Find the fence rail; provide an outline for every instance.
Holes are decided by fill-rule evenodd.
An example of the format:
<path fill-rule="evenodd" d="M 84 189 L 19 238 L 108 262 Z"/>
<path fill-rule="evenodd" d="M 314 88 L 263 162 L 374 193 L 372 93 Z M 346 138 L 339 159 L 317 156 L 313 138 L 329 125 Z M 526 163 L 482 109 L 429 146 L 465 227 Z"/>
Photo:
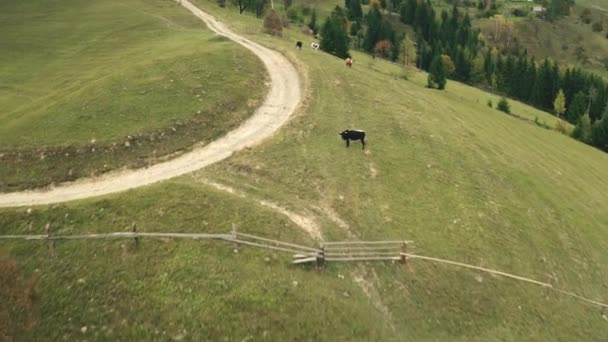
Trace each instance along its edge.
<path fill-rule="evenodd" d="M 48 234 L 22 235 L 0 235 L 0 240 L 48 241 L 49 252 L 54 255 L 55 241 L 60 240 L 88 240 L 111 239 L 133 239 L 137 247 L 141 238 L 161 238 L 190 239 L 197 240 L 201 239 L 218 240 L 233 243 L 237 246 L 242 245 L 274 250 L 293 254 L 293 264 L 315 264 L 320 267 L 326 262 L 390 261 L 398 261 L 404 264 L 408 259 L 423 260 L 466 268 L 501 276 L 541 286 L 555 291 L 560 294 L 571 297 L 608 310 L 608 304 L 583 297 L 572 292 L 555 288 L 551 284 L 500 271 L 444 259 L 413 254 L 407 252 L 408 247 L 413 241 L 344 241 L 326 242 L 319 248 L 310 247 L 237 232 L 235 226 L 230 234 L 138 232 L 134 223 L 131 232 L 123 232 L 71 235 L 52 235 L 50 229 L 50 223 L 45 228 Z"/>

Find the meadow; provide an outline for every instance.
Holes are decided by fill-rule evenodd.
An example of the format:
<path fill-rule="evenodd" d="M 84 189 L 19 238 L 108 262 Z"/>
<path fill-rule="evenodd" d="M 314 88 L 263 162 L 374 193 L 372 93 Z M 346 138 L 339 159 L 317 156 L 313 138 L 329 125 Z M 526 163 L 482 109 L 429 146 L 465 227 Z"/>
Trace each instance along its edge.
<path fill-rule="evenodd" d="M 118 3 L 110 1 L 71 1 L 35 1 L 3 2 L 0 6 L 0 99 L 0 191 L 28 188 L 99 174 L 121 167 L 140 167 L 171 154 L 190 149 L 194 145 L 213 140 L 236 126 L 251 114 L 266 93 L 264 69 L 260 61 L 241 47 L 212 33 L 198 20 L 171 2 L 158 0 L 150 1 L 131 0 Z"/>
<path fill-rule="evenodd" d="M 608 179 L 608 155 L 559 133 L 510 116 L 486 106 L 495 96 L 449 80 L 446 91 L 426 89 L 426 74 L 356 53 L 352 70 L 340 59 L 308 48 L 296 51 L 295 40 L 312 41 L 295 27 L 285 30 L 281 39 L 261 33 L 262 22 L 233 8 L 220 9 L 213 0 L 196 0 L 199 7 L 220 18 L 240 34 L 285 53 L 303 73 L 308 90 L 302 109 L 276 136 L 257 147 L 239 152 L 229 159 L 188 176 L 112 196 L 52 206 L 0 210 L 1 233 L 41 234 L 46 223 L 52 221 L 56 233 L 128 231 L 135 221 L 140 231 L 227 232 L 234 222 L 241 231 L 309 245 L 320 244 L 286 216 L 261 204 L 270 201 L 317 223 L 325 240 L 358 239 L 414 239 L 413 252 L 493 268 L 530 277 L 605 303 L 608 278 L 605 242 L 608 237 Z M 48 258 L 45 245 L 28 242 L 0 242 L 0 248 L 21 264 L 23 274 L 37 274 L 41 280 L 39 324 L 19 336 L 23 339 L 124 339 L 165 340 L 172 337 L 194 340 L 407 340 L 491 341 L 548 340 L 606 341 L 608 320 L 599 309 L 546 289 L 493 276 L 415 260 L 404 266 L 389 263 L 331 264 L 320 270 L 292 266 L 285 255 L 246 248 L 236 255 L 229 245 L 211 242 L 143 241 L 136 252 L 130 242 L 58 243 L 56 257 Z M 512 113 L 553 126 L 555 117 L 511 100 Z M 337 133 L 346 128 L 366 129 L 369 139 L 365 151 L 355 142 L 347 149 Z M 207 185 L 211 181 L 235 189 L 242 196 Z"/>

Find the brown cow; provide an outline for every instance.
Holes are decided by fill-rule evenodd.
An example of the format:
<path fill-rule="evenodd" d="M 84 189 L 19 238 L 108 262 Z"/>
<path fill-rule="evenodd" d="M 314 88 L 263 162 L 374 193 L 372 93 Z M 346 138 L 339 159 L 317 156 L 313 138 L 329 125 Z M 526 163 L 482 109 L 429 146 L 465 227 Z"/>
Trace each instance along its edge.
<path fill-rule="evenodd" d="M 345 59 L 346 66 L 350 68 L 352 67 L 354 61 L 349 57 Z"/>

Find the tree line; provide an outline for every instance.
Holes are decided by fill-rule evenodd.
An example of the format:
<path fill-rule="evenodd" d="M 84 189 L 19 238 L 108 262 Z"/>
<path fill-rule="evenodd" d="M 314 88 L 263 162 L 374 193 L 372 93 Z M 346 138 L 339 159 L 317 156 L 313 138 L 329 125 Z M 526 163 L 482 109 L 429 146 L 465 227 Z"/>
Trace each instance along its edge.
<path fill-rule="evenodd" d="M 416 34 L 416 62 L 418 67 L 429 72 L 429 87 L 444 88 L 446 77 L 473 85 L 486 88 L 552 113 L 576 126 L 574 137 L 608 152 L 608 83 L 596 75 L 576 68 L 561 68 L 556 62 L 546 59 L 539 63 L 534 58 L 530 58 L 525 51 L 515 54 L 503 55 L 496 50 L 485 46 L 478 29 L 473 29 L 468 14 L 462 14 L 455 5 L 451 11 L 442 11 L 438 20 L 430 0 L 405 0 L 399 5 L 400 21 L 413 27 Z M 567 8 L 572 5 L 573 1 L 552 1 L 550 5 L 559 6 L 560 10 L 555 15 L 563 15 Z M 561 90 L 563 94 L 564 102 L 562 113 L 555 108 L 555 102 Z"/>
<path fill-rule="evenodd" d="M 413 61 L 418 68 L 429 72 L 428 86 L 445 89 L 446 79 L 451 79 L 488 89 L 552 113 L 576 126 L 574 136 L 582 141 L 608 151 L 608 84 L 600 77 L 576 68 L 561 68 L 556 62 L 546 59 L 540 62 L 528 56 L 526 52 L 504 54 L 486 45 L 479 29 L 473 28 L 468 13 L 461 13 L 455 5 L 450 11 L 443 10 L 438 17 L 430 0 L 345 0 L 343 8 L 337 5 L 319 29 L 314 9 L 308 25 L 313 32 L 321 34 L 320 49 L 342 58 L 350 57 L 349 50 L 351 46 L 375 56 L 393 61 L 405 59 L 408 64 L 408 49 L 415 49 Z M 415 43 L 408 44 L 409 38 L 395 30 L 383 14 L 383 11 L 397 11 L 401 22 L 411 26 L 415 32 Z M 555 11 L 553 16 L 564 15 L 573 2 L 569 0 L 552 0 L 547 3 Z M 249 10 L 255 13 L 264 0 L 231 0 L 240 5 L 238 10 Z M 369 11 L 365 14 L 361 6 L 369 2 Z"/>

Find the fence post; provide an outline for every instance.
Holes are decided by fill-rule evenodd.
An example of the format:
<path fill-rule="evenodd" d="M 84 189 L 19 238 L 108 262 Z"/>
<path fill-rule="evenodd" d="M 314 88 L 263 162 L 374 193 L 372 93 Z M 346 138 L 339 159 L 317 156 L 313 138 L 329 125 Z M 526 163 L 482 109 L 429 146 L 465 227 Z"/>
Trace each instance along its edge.
<path fill-rule="evenodd" d="M 319 268 L 325 265 L 325 249 L 324 245 L 321 245 L 320 250 L 316 257 L 316 267 Z"/>
<path fill-rule="evenodd" d="M 134 233 L 134 237 L 135 249 L 137 250 L 139 246 L 139 237 L 137 233 L 137 227 L 136 223 L 132 223 L 132 232 Z"/>
<path fill-rule="evenodd" d="M 401 247 L 400 262 L 400 263 L 405 264 L 407 263 L 407 255 L 406 257 L 407 249 L 407 242 L 403 241 L 403 243 Z"/>
<path fill-rule="evenodd" d="M 232 224 L 232 229 L 231 233 L 232 237 L 233 240 L 237 240 L 238 236 L 237 235 L 237 225 L 233 223 Z M 233 250 L 235 254 L 238 254 L 239 252 L 239 246 L 238 242 L 235 242 L 234 250 Z"/>
<path fill-rule="evenodd" d="M 55 241 L 52 237 L 51 224 L 51 222 L 49 222 L 45 225 L 45 229 L 47 236 L 47 244 L 48 252 L 50 256 L 55 256 Z"/>

